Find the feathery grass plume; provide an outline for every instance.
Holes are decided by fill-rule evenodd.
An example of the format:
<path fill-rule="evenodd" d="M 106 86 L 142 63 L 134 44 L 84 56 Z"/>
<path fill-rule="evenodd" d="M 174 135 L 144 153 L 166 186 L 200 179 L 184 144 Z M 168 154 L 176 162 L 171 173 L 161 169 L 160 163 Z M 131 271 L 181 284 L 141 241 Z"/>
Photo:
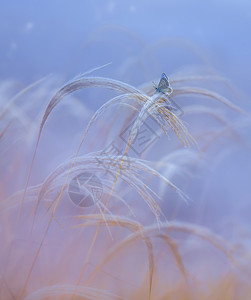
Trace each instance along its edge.
<path fill-rule="evenodd" d="M 12 150 L 1 156 L 1 164 L 4 180 L 0 204 L 0 234 L 3 247 L 0 256 L 0 299 L 7 299 L 143 299 L 236 299 L 249 299 L 250 263 L 244 252 L 220 235 L 214 233 L 213 226 L 191 219 L 187 220 L 185 214 L 180 214 L 177 221 L 169 220 L 166 213 L 171 211 L 171 204 L 179 199 L 183 201 L 185 210 L 190 211 L 195 207 L 197 199 L 189 199 L 190 186 L 195 186 L 201 169 L 205 170 L 207 163 L 213 164 L 212 156 L 207 156 L 211 147 L 222 153 L 218 141 L 227 137 L 228 147 L 234 141 L 245 143 L 238 126 L 245 126 L 248 122 L 234 122 L 221 112 L 225 109 L 231 109 L 239 114 L 243 120 L 243 111 L 220 93 L 201 86 L 201 82 L 216 81 L 226 84 L 225 79 L 217 75 L 196 75 L 177 74 L 169 77 L 174 92 L 168 96 L 157 94 L 151 82 L 137 87 L 109 78 L 92 76 L 88 74 L 101 68 L 96 68 L 74 78 L 57 91 L 46 106 L 40 124 L 33 120 L 32 127 L 33 133 L 25 147 L 24 155 L 19 154 L 14 143 L 8 142 L 14 139 L 14 133 L 11 129 L 14 122 L 24 121 L 20 137 L 23 142 L 26 135 L 25 127 L 30 127 L 29 114 L 22 114 L 22 104 L 17 108 L 17 99 L 23 98 L 32 89 L 44 84 L 43 80 L 34 83 L 14 97 L 0 114 L 0 145 Z M 71 134 L 68 140 L 48 122 L 57 116 L 56 107 L 62 106 L 62 100 L 68 95 L 74 120 L 82 117 L 78 112 L 81 102 L 73 101 L 71 94 L 90 87 L 108 89 L 119 93 L 102 105 L 89 119 L 85 130 L 80 129 L 76 149 L 73 145 Z M 47 141 L 50 133 L 58 142 L 61 138 L 62 148 L 71 148 L 70 154 L 63 158 L 59 150 L 56 155 L 62 158 L 58 167 L 44 168 L 52 163 L 48 153 L 44 160 L 40 157 L 47 149 L 50 139 L 44 146 L 43 141 Z M 147 128 L 158 133 L 158 138 L 152 142 L 141 152 L 135 151 L 140 131 Z M 197 96 L 214 101 L 214 106 L 191 104 L 183 96 Z M 167 104 L 168 99 L 187 104 L 181 106 L 185 116 L 179 117 Z M 12 172 L 4 170 L 5 157 L 25 163 L 25 171 L 18 165 L 13 164 Z M 193 121 L 201 116 L 213 121 L 214 127 L 207 126 L 206 122 L 193 125 Z M 20 189 L 15 184 L 15 170 L 23 179 Z M 37 103 L 30 111 L 39 115 L 41 110 Z M 106 145 L 115 145 L 117 152 L 110 153 Z M 38 133 L 34 149 L 32 143 L 36 129 Z M 71 125 L 69 113 L 63 123 Z M 11 193 L 7 193 L 6 185 L 10 184 Z M 82 147 L 89 152 L 81 154 Z M 38 176 L 43 171 L 43 180 Z M 150 127 L 153 121 L 156 127 Z"/>
<path fill-rule="evenodd" d="M 150 112 L 157 110 L 158 114 L 151 114 L 159 124 L 162 121 L 161 127 L 165 133 L 171 128 L 184 143 L 185 145 L 189 146 L 189 137 L 191 140 L 191 137 L 186 129 L 179 119 L 172 112 L 165 108 L 164 113 L 160 116 L 161 109 L 159 109 L 159 101 L 160 105 L 164 102 L 163 97 L 149 97 L 132 86 L 113 80 L 105 78 L 91 77 L 85 77 L 89 72 L 85 73 L 85 74 L 78 76 L 61 88 L 51 100 L 47 107 L 41 122 L 36 145 L 28 178 L 21 204 L 21 210 L 23 203 L 31 172 L 40 138 L 44 125 L 49 115 L 55 107 L 65 96 L 74 92 L 77 90 L 89 87 L 98 87 L 114 89 L 127 94 L 121 96 L 127 101 L 131 98 L 135 99 L 138 103 L 145 103 L 139 114 L 130 134 L 127 147 L 124 154 L 126 155 L 142 123 L 147 118 L 146 112 L 152 113 Z M 115 97 L 102 107 L 93 117 L 85 133 L 84 134 L 78 150 L 69 172 L 69 174 L 83 142 L 90 126 L 102 111 L 110 107 L 112 103 L 120 101 L 120 97 Z M 57 204 L 60 199 L 61 194 L 59 194 Z M 122 158 L 121 163 L 121 168 L 124 161 Z M 168 129 L 165 128 L 167 123 Z M 119 170 L 117 176 L 119 175 L 120 169 Z M 67 181 L 69 175 L 68 174 L 66 181 Z M 149 109 L 152 105 L 154 107 Z M 116 183 L 117 177 L 115 181 Z"/>
<path fill-rule="evenodd" d="M 155 195 L 158 199 L 158 194 L 145 184 L 144 181 L 148 174 L 156 177 L 161 180 L 178 194 L 182 198 L 186 200 L 187 196 L 177 187 L 173 183 L 149 166 L 145 161 L 133 158 L 129 160 L 125 160 L 120 173 L 121 180 L 127 183 L 131 188 L 135 189 L 147 204 L 154 214 L 157 220 L 159 220 L 159 216 L 161 212 L 157 203 L 151 194 Z M 78 174 L 86 170 L 97 173 L 104 173 L 103 165 L 109 166 L 109 172 L 115 177 L 121 164 L 122 156 L 109 156 L 99 152 L 100 153 L 91 153 L 85 157 L 80 157 L 75 160 L 74 165 L 71 170 L 70 178 L 74 178 Z M 39 205 L 41 199 L 54 190 L 56 190 L 65 184 L 64 183 L 72 164 L 72 160 L 57 169 L 46 179 L 42 186 L 37 200 Z M 112 189 L 112 185 L 106 187 L 110 190 Z M 111 158 L 112 158 L 112 165 L 109 165 Z"/>

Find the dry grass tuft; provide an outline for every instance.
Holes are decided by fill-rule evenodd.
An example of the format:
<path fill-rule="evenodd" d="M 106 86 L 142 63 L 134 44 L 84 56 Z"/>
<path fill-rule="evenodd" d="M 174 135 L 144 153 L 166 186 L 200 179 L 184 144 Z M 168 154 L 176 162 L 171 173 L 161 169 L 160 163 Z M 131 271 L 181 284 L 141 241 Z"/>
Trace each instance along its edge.
<path fill-rule="evenodd" d="M 117 80 L 89 75 L 100 67 L 78 76 L 61 87 L 53 96 L 46 107 L 39 126 L 33 122 L 29 143 L 25 145 L 29 159 L 18 155 L 11 143 L 6 146 L 6 138 L 12 139 L 12 125 L 24 121 L 26 128 L 31 124 L 24 113 L 19 113 L 18 100 L 44 82 L 44 78 L 28 86 L 10 100 L 0 112 L 0 144 L 6 152 L 12 146 L 9 157 L 17 160 L 12 171 L 6 172 L 0 204 L 1 222 L 1 236 L 5 251 L 0 255 L 1 275 L 1 299 L 130 299 L 202 299 L 247 299 L 251 291 L 246 281 L 249 276 L 249 263 L 244 269 L 241 255 L 233 246 L 207 227 L 182 220 L 178 221 L 167 220 L 165 212 L 172 201 L 181 200 L 189 207 L 190 200 L 185 191 L 185 183 L 177 177 L 184 175 L 188 186 L 193 180 L 194 166 L 205 166 L 206 157 L 211 147 L 217 146 L 216 140 L 226 136 L 245 143 L 234 123 L 223 116 L 221 104 L 242 116 L 247 114 L 225 97 L 214 91 L 198 86 L 183 86 L 188 82 L 194 82 L 199 86 L 201 82 L 214 81 L 226 83 L 225 79 L 216 75 L 170 75 L 173 93 L 168 95 L 157 93 L 151 83 L 146 83 L 138 88 Z M 119 93 L 101 106 L 90 118 L 71 159 L 63 159 L 61 164 L 49 172 L 46 178 L 34 185 L 30 184 L 37 171 L 36 167 L 43 133 L 49 118 L 65 97 L 88 88 L 109 89 Z M 90 207 L 82 207 L 70 200 L 69 189 L 73 180 L 86 173 L 95 175 L 101 181 L 102 193 Z M 166 103 L 177 101 L 185 96 L 192 96 L 213 100 L 215 106 L 188 104 L 183 107 L 184 117 L 204 115 L 218 125 L 212 128 L 201 127 L 195 132 L 190 133 L 189 124 Z M 155 123 L 160 140 L 151 144 L 142 157 L 133 153 L 133 146 L 139 137 L 139 132 L 151 118 Z M 27 178 L 26 183 L 20 188 L 7 193 L 14 171 L 21 169 L 20 162 L 25 165 L 27 176 L 22 172 L 22 179 Z M 121 152 L 109 154 L 105 145 L 119 141 L 119 137 L 127 128 L 131 124 L 126 142 L 120 144 Z M 38 130 L 31 159 L 30 149 L 36 129 Z M 90 152 L 81 154 L 82 146 L 88 144 Z M 21 276 L 17 274 L 17 264 L 22 265 Z M 4 171 L 4 156 L 1 152 L 1 167 Z M 49 163 L 47 159 L 40 163 L 40 168 Z M 84 194 L 93 193 L 94 185 L 91 192 L 85 187 Z M 150 159 L 154 153 L 158 153 L 157 160 Z M 66 148 L 72 144 L 63 140 Z M 25 139 L 26 133 L 24 129 L 21 138 Z M 68 101 L 75 105 L 70 96 Z M 205 258 L 210 254 L 210 262 Z M 214 276 L 210 275 L 212 271 L 213 264 Z"/>

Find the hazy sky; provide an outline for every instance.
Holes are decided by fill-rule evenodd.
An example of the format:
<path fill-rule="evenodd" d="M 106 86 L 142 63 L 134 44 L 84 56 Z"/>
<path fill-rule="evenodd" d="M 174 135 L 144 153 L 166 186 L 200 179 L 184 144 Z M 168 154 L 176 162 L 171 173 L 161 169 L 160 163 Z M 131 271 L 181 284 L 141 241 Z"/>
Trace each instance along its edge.
<path fill-rule="evenodd" d="M 141 50 L 155 42 L 166 39 L 179 39 L 193 44 L 201 50 L 217 70 L 235 81 L 240 88 L 247 92 L 251 92 L 248 78 L 251 78 L 251 37 L 250 33 L 251 25 L 251 1 L 202 1 L 196 0 L 188 1 L 166 0 L 148 1 L 144 0 L 126 1 L 101 0 L 97 1 L 76 0 L 70 1 L 61 0 L 49 1 L 34 0 L 14 1 L 1 1 L 0 20 L 0 78 L 16 78 L 28 83 L 32 80 L 48 74 L 62 74 L 68 78 L 98 65 L 113 62 L 114 70 L 132 53 L 139 55 Z M 93 37 L 98 30 L 102 31 L 107 25 L 114 28 L 100 33 Z M 126 38 L 126 31 L 135 36 L 138 41 Z M 169 54 L 168 59 L 182 60 L 177 51 L 175 58 Z M 140 51 L 137 47 L 139 40 L 144 43 Z M 86 48 L 86 44 L 92 36 L 90 44 Z M 124 44 L 121 48 L 115 47 L 120 43 Z M 127 54 L 122 54 L 123 50 L 128 50 Z M 113 29 L 120 27 L 120 32 Z"/>

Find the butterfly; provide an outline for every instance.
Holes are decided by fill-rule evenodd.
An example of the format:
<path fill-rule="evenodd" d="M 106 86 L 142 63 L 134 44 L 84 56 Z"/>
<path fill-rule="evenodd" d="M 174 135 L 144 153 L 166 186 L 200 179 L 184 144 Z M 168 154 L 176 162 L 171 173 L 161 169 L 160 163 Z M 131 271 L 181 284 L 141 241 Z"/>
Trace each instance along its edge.
<path fill-rule="evenodd" d="M 156 92 L 165 94 L 170 95 L 172 92 L 173 91 L 170 85 L 169 80 L 165 73 L 163 73 L 159 82 L 158 86 L 157 87 L 154 83 L 154 85 Z"/>
<path fill-rule="evenodd" d="M 164 94 L 165 95 L 170 96 L 173 91 L 172 87 L 170 85 L 169 80 L 166 74 L 164 73 L 163 73 L 159 82 L 158 86 L 155 85 L 155 83 L 153 83 L 156 91 L 158 93 Z M 166 99 L 166 104 L 168 104 L 163 107 L 167 108 L 170 111 L 172 111 L 178 115 L 181 116 L 183 115 L 183 111 L 169 96 L 168 99 Z"/>

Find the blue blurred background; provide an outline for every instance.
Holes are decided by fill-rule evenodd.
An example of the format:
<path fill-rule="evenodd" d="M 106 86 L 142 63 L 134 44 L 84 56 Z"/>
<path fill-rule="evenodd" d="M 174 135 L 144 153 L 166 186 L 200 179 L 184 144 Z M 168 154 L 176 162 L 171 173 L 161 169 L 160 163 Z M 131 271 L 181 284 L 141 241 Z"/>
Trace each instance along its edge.
<path fill-rule="evenodd" d="M 60 0 L 6 1 L 2 0 L 0 12 L 0 79 L 13 78 L 18 79 L 25 83 L 29 83 L 33 80 L 49 74 L 59 74 L 69 78 L 96 66 L 110 62 L 114 63 L 107 72 L 114 77 L 124 79 L 121 69 L 129 57 L 140 56 L 148 68 L 150 64 L 149 57 L 145 52 L 152 45 L 168 39 L 170 48 L 162 57 L 163 65 L 170 70 L 154 70 L 150 68 L 142 74 L 137 72 L 134 79 L 131 74 L 127 80 L 133 83 L 141 83 L 148 79 L 160 76 L 159 72 L 164 71 L 170 73 L 187 64 L 202 63 L 206 61 L 218 71 L 234 81 L 239 88 L 247 93 L 251 93 L 251 88 L 249 83 L 251 76 L 251 37 L 250 33 L 251 25 L 251 2 L 247 0 L 233 1 L 235 0 L 206 1 L 192 0 L 188 1 L 170 0 L 155 1 L 137 0 L 120 1 L 110 0 L 97 1 L 75 0 L 70 1 Z M 187 52 L 185 56 L 181 49 L 186 48 Z"/>
<path fill-rule="evenodd" d="M 25 86 L 49 74 L 57 75 L 65 81 L 92 68 L 111 62 L 112 64 L 101 70 L 103 75 L 136 85 L 159 78 L 162 72 L 169 74 L 194 66 L 202 66 L 216 71 L 227 78 L 243 95 L 234 99 L 236 104 L 250 111 L 251 77 L 251 1 L 217 0 L 205 1 L 193 0 L 189 1 L 169 0 L 155 1 L 139 0 L 118 1 L 112 0 L 74 0 L 70 1 L 60 0 L 6 1 L 2 0 L 0 14 L 0 80 L 13 79 Z M 240 217 L 248 222 L 250 215 L 247 209 L 250 205 L 250 167 L 251 163 L 250 148 L 243 150 L 239 150 L 221 162 L 215 172 L 211 175 L 213 179 L 204 192 L 205 201 L 210 209 L 205 208 L 205 214 L 200 214 L 200 218 L 204 223 L 207 218 L 207 211 L 211 211 L 207 219 L 213 223 L 214 217 L 221 219 L 222 208 L 234 214 L 239 210 Z M 101 105 L 101 101 L 90 101 L 85 104 L 95 110 Z M 198 200 L 196 187 L 192 198 Z M 189 212 L 194 209 L 192 205 L 184 208 Z M 250 140 L 250 129 L 245 135 Z M 238 199 L 242 199 L 243 207 L 239 205 Z M 45 98 L 43 103 L 48 103 L 49 98 Z"/>

